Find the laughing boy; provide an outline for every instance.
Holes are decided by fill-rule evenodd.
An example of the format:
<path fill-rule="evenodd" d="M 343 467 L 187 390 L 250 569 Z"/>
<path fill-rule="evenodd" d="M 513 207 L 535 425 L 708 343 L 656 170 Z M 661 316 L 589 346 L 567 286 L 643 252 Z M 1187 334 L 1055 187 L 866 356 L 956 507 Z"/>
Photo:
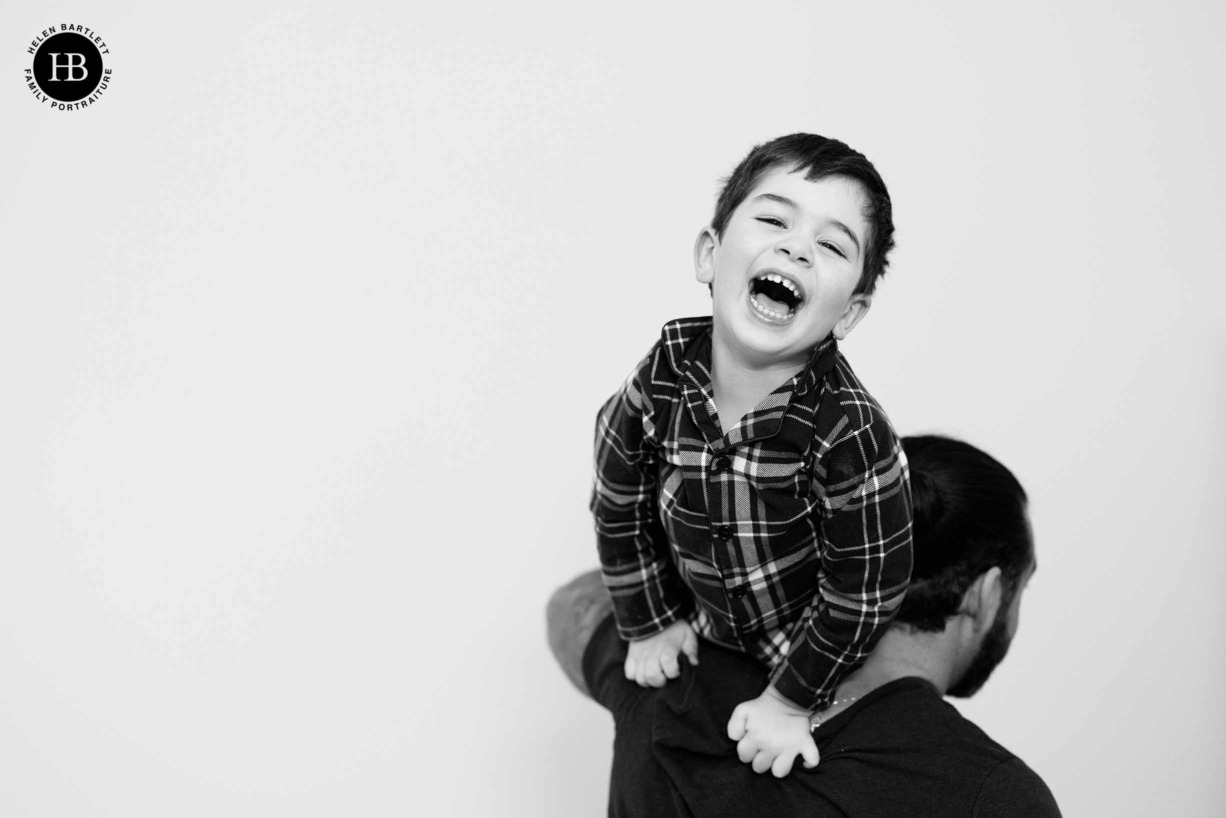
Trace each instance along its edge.
<path fill-rule="evenodd" d="M 697 280 L 711 287 L 713 316 L 668 322 L 651 351 L 599 414 L 596 433 L 596 475 L 592 497 L 601 563 L 622 638 L 629 642 L 625 675 L 642 686 L 661 686 L 681 672 L 680 655 L 697 664 L 699 637 L 753 655 L 772 669 L 768 688 L 733 711 L 727 730 L 743 761 L 782 778 L 800 754 L 807 768 L 819 763 L 811 732 L 811 715 L 835 704 L 831 697 L 840 681 L 866 658 L 901 603 L 911 570 L 910 499 L 906 464 L 899 441 L 883 411 L 860 383 L 837 346 L 867 313 L 893 243 L 892 205 L 883 180 L 868 159 L 838 140 L 796 133 L 758 146 L 738 165 L 721 190 L 711 224 L 699 232 L 694 251 Z"/>

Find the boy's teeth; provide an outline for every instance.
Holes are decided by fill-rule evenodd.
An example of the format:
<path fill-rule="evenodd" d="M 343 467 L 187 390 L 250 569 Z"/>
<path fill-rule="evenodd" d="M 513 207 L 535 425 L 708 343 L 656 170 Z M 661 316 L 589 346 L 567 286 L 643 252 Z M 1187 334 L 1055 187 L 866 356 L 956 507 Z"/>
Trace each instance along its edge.
<path fill-rule="evenodd" d="M 796 287 L 792 282 L 780 275 L 771 273 L 761 277 L 763 279 L 777 283 L 785 287 L 798 297 L 799 299 L 800 295 Z"/>
<path fill-rule="evenodd" d="M 781 320 L 785 320 L 790 317 L 791 313 L 787 306 L 765 296 L 759 294 L 751 297 L 751 301 L 756 309 L 774 318 Z"/>

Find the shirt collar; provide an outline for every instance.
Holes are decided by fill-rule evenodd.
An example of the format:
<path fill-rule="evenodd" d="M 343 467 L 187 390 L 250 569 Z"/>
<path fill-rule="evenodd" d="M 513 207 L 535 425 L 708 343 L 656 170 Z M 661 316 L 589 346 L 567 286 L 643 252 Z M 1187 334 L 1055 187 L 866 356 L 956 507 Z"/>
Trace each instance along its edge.
<path fill-rule="evenodd" d="M 814 348 L 807 365 L 797 382 L 795 389 L 797 396 L 805 394 L 822 380 L 827 373 L 833 368 L 837 359 L 838 347 L 836 339 L 832 334 Z"/>
<path fill-rule="evenodd" d="M 665 323 L 661 333 L 661 340 L 669 365 L 678 376 L 683 376 L 705 347 L 708 366 L 710 358 L 710 333 L 712 326 L 712 318 L 708 317 L 683 318 Z M 706 344 L 697 343 L 706 335 Z"/>
<path fill-rule="evenodd" d="M 712 326 L 712 318 L 708 316 L 678 319 L 665 324 L 661 333 L 661 339 L 669 365 L 679 377 L 684 375 L 694 363 L 698 363 L 709 372 L 710 364 L 710 333 Z M 833 367 L 837 358 L 838 347 L 836 339 L 831 335 L 813 349 L 805 369 L 796 378 L 795 392 L 798 396 L 805 394 L 816 385 Z"/>

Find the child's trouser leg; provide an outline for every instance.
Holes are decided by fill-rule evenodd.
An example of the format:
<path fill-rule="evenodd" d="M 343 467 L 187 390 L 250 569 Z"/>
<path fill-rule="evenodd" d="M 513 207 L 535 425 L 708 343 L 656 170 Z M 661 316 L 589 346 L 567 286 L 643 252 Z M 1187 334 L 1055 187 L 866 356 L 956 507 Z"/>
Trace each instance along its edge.
<path fill-rule="evenodd" d="M 554 592 L 548 603 L 546 612 L 548 641 L 552 652 L 568 679 L 585 695 L 591 695 L 583 675 L 583 659 L 585 650 L 596 627 L 612 612 L 612 604 L 598 569 L 580 575 Z"/>

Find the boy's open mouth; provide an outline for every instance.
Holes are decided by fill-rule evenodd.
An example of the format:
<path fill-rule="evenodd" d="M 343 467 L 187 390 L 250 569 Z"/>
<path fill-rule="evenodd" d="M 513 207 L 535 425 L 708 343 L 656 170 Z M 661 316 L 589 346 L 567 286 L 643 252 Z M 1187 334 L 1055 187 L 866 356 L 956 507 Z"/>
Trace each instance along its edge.
<path fill-rule="evenodd" d="M 775 320 L 786 320 L 791 318 L 804 300 L 795 284 L 777 273 L 769 273 L 753 279 L 750 284 L 751 302 L 755 309 L 766 316 Z"/>

